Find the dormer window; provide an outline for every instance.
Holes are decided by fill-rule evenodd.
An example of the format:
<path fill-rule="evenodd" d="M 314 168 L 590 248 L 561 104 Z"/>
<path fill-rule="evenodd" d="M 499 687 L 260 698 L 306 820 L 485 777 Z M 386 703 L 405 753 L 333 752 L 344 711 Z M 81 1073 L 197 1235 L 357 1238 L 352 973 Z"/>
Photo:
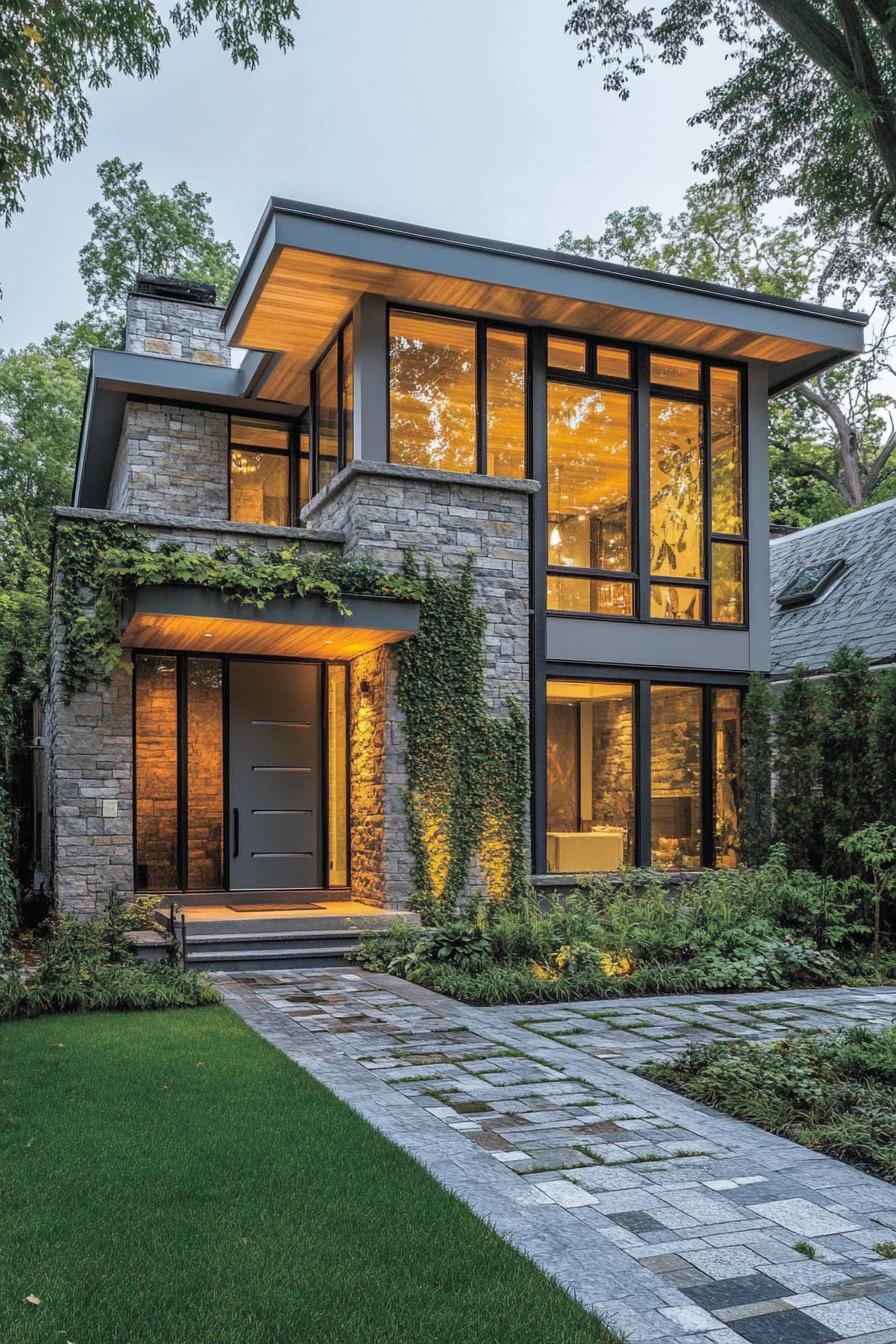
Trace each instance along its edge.
<path fill-rule="evenodd" d="M 786 609 L 810 604 L 825 593 L 846 568 L 846 562 L 841 558 L 835 558 L 802 568 L 780 593 L 777 600 L 779 606 Z"/>

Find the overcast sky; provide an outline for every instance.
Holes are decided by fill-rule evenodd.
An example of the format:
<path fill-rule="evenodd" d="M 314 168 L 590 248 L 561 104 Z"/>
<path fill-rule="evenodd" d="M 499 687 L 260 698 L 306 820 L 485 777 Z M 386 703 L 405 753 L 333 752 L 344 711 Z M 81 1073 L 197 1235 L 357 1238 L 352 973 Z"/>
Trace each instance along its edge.
<path fill-rule="evenodd" d="M 685 123 L 725 71 L 720 49 L 711 44 L 679 70 L 651 67 L 626 103 L 602 91 L 599 67 L 578 68 L 575 43 L 564 34 L 565 0 L 392 0 L 304 0 L 293 53 L 265 50 L 255 73 L 237 70 L 221 52 L 211 31 L 166 53 L 160 78 L 141 83 L 116 76 L 112 89 L 95 96 L 87 150 L 27 190 L 25 212 L 0 239 L 0 282 L 3 288 L 0 348 L 41 339 L 59 318 L 76 318 L 87 306 L 77 269 L 78 250 L 89 237 L 88 207 L 97 197 L 96 164 L 112 155 L 141 162 L 152 189 L 167 190 L 181 179 L 211 195 L 218 236 L 230 238 L 242 256 L 268 197 L 275 195 L 538 246 L 552 246 L 563 229 L 596 232 L 608 211 L 644 202 L 667 211 L 678 207 L 705 139 Z"/>

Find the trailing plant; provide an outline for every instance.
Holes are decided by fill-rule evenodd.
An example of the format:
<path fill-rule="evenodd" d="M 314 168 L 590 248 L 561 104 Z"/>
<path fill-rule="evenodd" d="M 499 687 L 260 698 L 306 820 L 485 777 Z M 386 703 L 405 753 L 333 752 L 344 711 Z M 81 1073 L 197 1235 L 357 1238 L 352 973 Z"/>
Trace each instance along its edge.
<path fill-rule="evenodd" d="M 775 786 L 773 803 L 776 839 L 786 845 L 790 862 L 797 868 L 812 868 L 819 859 L 819 799 L 821 779 L 821 751 L 819 737 L 819 710 L 818 695 L 805 665 L 798 664 L 782 692 L 776 708 L 774 728 L 775 763 Z"/>
<path fill-rule="evenodd" d="M 740 855 L 743 862 L 756 867 L 767 859 L 771 840 L 771 727 L 774 696 L 767 679 L 760 674 L 753 672 L 743 701 L 742 718 L 742 741 L 739 769 L 741 796 L 740 839 Z"/>
<path fill-rule="evenodd" d="M 321 597 L 344 614 L 350 614 L 344 599 L 350 595 L 373 594 L 412 600 L 420 596 L 421 588 L 408 574 L 387 574 L 370 558 L 344 560 L 335 553 L 303 553 L 297 544 L 278 550 L 255 550 L 247 545 L 217 545 L 210 553 L 189 551 L 182 544 L 165 540 L 153 547 L 136 526 L 120 523 L 66 522 L 57 529 L 57 605 L 63 625 L 64 647 L 60 679 L 67 700 L 97 675 L 108 678 L 121 659 L 119 620 L 125 596 L 145 585 L 170 584 L 207 587 L 220 592 L 226 600 L 262 609 L 275 598 Z"/>
<path fill-rule="evenodd" d="M 399 646 L 397 695 L 404 716 L 407 778 L 405 796 L 417 907 L 431 919 L 448 918 L 466 892 L 472 859 L 478 853 L 486 891 L 495 901 L 520 894 L 526 885 L 525 829 L 529 791 L 527 731 L 523 709 L 510 699 L 506 719 L 490 715 L 485 699 L 484 610 L 475 602 L 475 574 L 472 556 L 468 557 L 456 576 L 439 576 L 430 563 L 422 577 L 413 556 L 407 555 L 404 574 L 415 591 L 423 584 L 419 634 Z"/>

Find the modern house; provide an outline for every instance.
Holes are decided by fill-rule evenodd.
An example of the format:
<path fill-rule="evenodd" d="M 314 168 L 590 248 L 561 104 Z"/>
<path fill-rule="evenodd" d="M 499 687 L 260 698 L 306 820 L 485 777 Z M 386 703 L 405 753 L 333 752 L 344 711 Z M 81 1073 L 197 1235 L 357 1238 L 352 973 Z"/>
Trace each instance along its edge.
<path fill-rule="evenodd" d="M 59 547 L 74 526 L 133 524 L 154 548 L 166 542 L 208 554 L 222 544 L 338 553 L 399 573 L 408 549 L 446 575 L 474 555 L 476 595 L 485 612 L 485 690 L 491 712 L 504 715 L 510 696 L 526 709 L 531 753 L 530 872 L 538 879 L 641 863 L 686 870 L 735 863 L 740 698 L 750 670 L 769 671 L 767 398 L 862 349 L 864 317 L 590 260 L 274 199 L 267 206 L 225 309 L 204 288 L 143 277 L 128 300 L 126 350 L 93 352 L 72 507 L 57 511 L 53 667 L 46 708 L 49 794 L 48 837 L 55 893 L 64 909 L 90 911 L 98 891 L 243 895 L 244 900 L 341 895 L 400 910 L 411 896 L 404 733 L 396 692 L 396 658 L 421 619 L 417 604 L 380 595 L 350 599 L 350 614 L 316 598 L 281 598 L 261 608 L 225 601 L 221 592 L 185 583 L 143 585 L 120 610 L 124 658 L 107 680 L 97 673 L 68 695 L 63 676 L 68 593 L 60 578 Z"/>
<path fill-rule="evenodd" d="M 890 500 L 771 540 L 771 675 L 773 683 L 785 682 L 800 663 L 814 675 L 823 677 L 837 648 L 846 644 L 864 650 L 876 671 L 896 665 L 896 500 Z"/>

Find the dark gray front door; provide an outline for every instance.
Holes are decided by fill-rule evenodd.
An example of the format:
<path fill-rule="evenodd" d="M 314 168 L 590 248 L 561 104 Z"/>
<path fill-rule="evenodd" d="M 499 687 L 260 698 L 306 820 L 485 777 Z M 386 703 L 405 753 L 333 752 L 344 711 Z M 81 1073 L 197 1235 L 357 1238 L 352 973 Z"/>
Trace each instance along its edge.
<path fill-rule="evenodd" d="M 232 660 L 229 675 L 229 732 L 231 833 L 230 890 L 264 890 L 314 888 L 321 887 L 321 667 L 317 664 Z"/>

